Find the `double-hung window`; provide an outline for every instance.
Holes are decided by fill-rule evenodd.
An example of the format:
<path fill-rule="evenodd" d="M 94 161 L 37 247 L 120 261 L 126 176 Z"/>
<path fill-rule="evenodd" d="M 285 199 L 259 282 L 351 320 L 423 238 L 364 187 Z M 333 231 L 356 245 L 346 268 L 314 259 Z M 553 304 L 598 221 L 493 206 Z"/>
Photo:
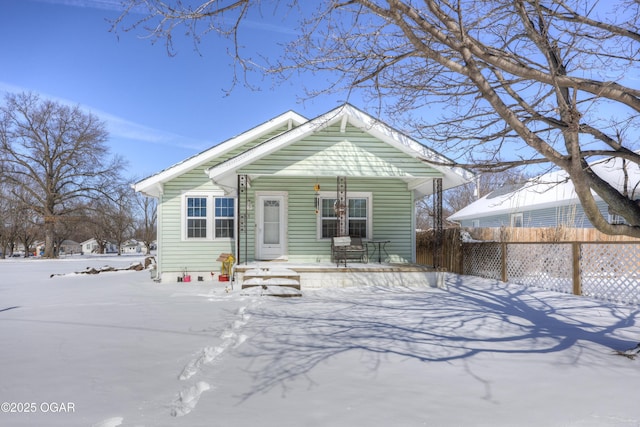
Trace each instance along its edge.
<path fill-rule="evenodd" d="M 207 197 L 187 197 L 187 206 L 186 210 L 187 226 L 187 233 L 186 237 L 190 239 L 193 238 L 207 238 Z"/>
<path fill-rule="evenodd" d="M 348 195 L 346 212 L 347 228 L 348 235 L 360 237 L 365 239 L 370 238 L 371 232 L 371 193 L 352 193 Z M 320 194 L 320 211 L 318 217 L 318 238 L 323 239 L 328 239 L 338 235 L 338 217 L 336 211 L 336 205 L 337 199 L 335 193 L 327 193 Z"/>
<path fill-rule="evenodd" d="M 224 237 L 229 238 L 234 238 L 234 198 L 215 198 L 215 237 L 220 238 Z"/>
<path fill-rule="evenodd" d="M 235 220 L 235 199 L 227 197 L 220 197 L 210 194 L 188 194 L 184 196 L 183 213 L 184 226 L 183 237 L 186 240 L 211 240 L 221 238 L 234 238 Z"/>

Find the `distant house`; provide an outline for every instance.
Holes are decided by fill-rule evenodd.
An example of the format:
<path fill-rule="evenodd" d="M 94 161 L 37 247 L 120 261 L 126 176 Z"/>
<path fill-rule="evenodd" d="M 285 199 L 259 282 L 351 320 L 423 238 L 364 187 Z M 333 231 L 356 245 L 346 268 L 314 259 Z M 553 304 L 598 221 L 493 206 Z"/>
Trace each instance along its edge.
<path fill-rule="evenodd" d="M 59 252 L 62 255 L 70 255 L 77 254 L 81 253 L 82 249 L 81 248 L 81 244 L 72 240 L 65 240 L 61 243 L 60 247 Z"/>
<path fill-rule="evenodd" d="M 134 239 L 129 239 L 121 245 L 121 254 L 138 254 L 146 252 L 146 247 L 138 241 Z"/>
<path fill-rule="evenodd" d="M 390 261 L 415 262 L 415 201 L 433 192 L 434 180 L 441 180 L 443 190 L 469 182 L 474 177 L 468 170 L 439 166 L 447 158 L 348 104 L 309 120 L 291 110 L 135 184 L 135 190 L 158 199 L 158 272 L 160 278 L 175 281 L 184 271 L 205 276 L 221 267 L 217 257 L 228 252 L 242 263 L 264 260 L 276 260 L 281 262 L 322 263 L 331 260 L 331 237 L 341 234 L 361 237 L 362 241 L 389 240 L 386 248 Z"/>
<path fill-rule="evenodd" d="M 94 238 L 81 242 L 81 250 L 83 254 L 99 253 L 99 246 L 97 240 Z M 116 244 L 111 242 L 108 242 L 105 247 L 105 253 L 118 253 L 118 248 Z"/>
<path fill-rule="evenodd" d="M 564 171 L 555 171 L 531 179 L 520 184 L 505 186 L 490 193 L 450 216 L 446 219 L 459 223 L 463 227 L 483 228 L 507 226 L 516 227 L 555 227 L 561 225 L 578 228 L 594 228 L 586 217 L 575 191 L 573 184 Z M 625 169 L 621 158 L 612 158 L 591 163 L 592 170 L 621 192 L 625 184 Z M 627 187 L 632 197 L 640 200 L 640 169 L 637 164 L 626 163 Z M 623 223 L 624 219 L 610 210 L 607 204 L 593 193 L 602 214 L 612 223 Z"/>

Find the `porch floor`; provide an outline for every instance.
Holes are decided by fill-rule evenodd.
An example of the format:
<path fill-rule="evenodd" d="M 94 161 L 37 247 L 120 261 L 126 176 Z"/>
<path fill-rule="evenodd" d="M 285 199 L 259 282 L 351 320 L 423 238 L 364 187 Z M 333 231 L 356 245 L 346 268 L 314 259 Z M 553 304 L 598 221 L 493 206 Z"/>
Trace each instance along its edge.
<path fill-rule="evenodd" d="M 345 287 L 350 286 L 381 285 L 387 286 L 412 284 L 434 286 L 436 282 L 435 269 L 430 266 L 402 263 L 348 263 L 346 267 L 342 265 L 337 267 L 335 263 L 299 263 L 284 261 L 258 261 L 235 266 L 235 281 L 244 289 L 255 287 L 269 288 L 284 287 L 299 290 L 304 289 Z M 286 293 L 296 293 L 287 288 Z"/>

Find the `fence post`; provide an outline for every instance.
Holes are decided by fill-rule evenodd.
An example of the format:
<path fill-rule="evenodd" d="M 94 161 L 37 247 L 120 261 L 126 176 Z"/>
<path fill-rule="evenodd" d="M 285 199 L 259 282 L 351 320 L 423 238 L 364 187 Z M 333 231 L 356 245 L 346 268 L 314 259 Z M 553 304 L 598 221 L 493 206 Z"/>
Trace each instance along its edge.
<path fill-rule="evenodd" d="M 580 262 L 580 243 L 576 242 L 572 242 L 572 271 L 573 291 L 574 295 L 582 295 L 581 285 Z"/>
<path fill-rule="evenodd" d="M 501 244 L 501 279 L 503 282 L 507 282 L 507 269 L 506 265 L 507 259 L 507 245 L 504 241 Z"/>

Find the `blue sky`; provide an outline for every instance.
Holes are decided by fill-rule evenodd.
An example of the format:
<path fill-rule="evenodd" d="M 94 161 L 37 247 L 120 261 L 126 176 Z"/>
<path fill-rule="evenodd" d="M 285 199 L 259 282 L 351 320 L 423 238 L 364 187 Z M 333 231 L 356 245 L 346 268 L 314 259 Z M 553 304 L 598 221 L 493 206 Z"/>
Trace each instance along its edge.
<path fill-rule="evenodd" d="M 126 176 L 141 178 L 154 173 L 236 135 L 288 110 L 294 110 L 310 119 L 344 102 L 346 97 L 324 97 L 301 103 L 303 80 L 292 80 L 275 88 L 270 81 L 261 82 L 256 76 L 254 82 L 264 87 L 258 92 L 237 86 L 228 97 L 226 91 L 231 86 L 232 70 L 225 44 L 215 36 L 205 38 L 198 54 L 189 39 L 177 39 L 177 55 L 169 56 L 163 43 L 153 45 L 139 33 L 111 33 L 109 20 L 117 17 L 120 0 L 0 0 L 0 49 L 2 59 L 0 69 L 0 93 L 30 91 L 49 99 L 80 106 L 98 116 L 108 124 L 111 152 L 123 155 L 130 164 Z M 288 40 L 291 29 L 281 25 L 275 27 L 256 21 L 245 33 L 247 39 L 264 53 L 275 54 L 278 50 L 277 44 Z M 351 97 L 349 102 L 364 107 Z"/>

